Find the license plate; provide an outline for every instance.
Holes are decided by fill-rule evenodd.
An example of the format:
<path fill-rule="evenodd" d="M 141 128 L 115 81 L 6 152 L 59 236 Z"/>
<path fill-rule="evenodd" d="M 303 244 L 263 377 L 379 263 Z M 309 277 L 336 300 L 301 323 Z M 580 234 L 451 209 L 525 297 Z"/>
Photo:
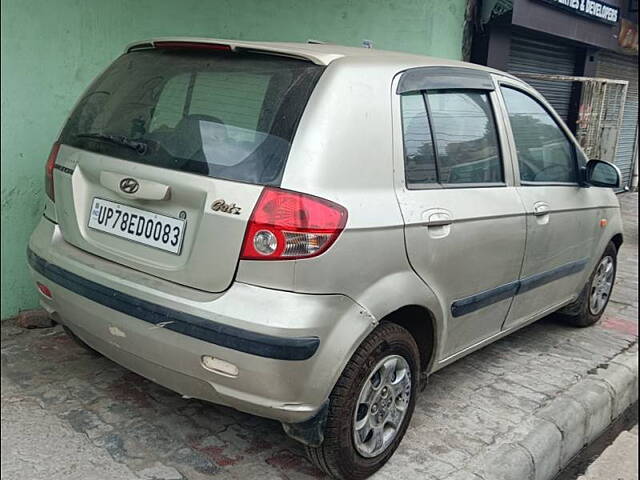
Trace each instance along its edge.
<path fill-rule="evenodd" d="M 94 198 L 92 204 L 88 226 L 93 229 L 108 233 L 122 238 L 153 247 L 176 254 L 180 254 L 183 240 L 186 221 L 98 198 Z"/>

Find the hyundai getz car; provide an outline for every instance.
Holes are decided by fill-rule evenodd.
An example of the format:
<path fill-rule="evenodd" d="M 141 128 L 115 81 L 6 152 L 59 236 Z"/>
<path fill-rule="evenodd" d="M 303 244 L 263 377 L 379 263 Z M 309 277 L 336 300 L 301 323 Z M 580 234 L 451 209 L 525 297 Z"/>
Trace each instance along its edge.
<path fill-rule="evenodd" d="M 162 38 L 133 44 L 91 84 L 71 113 L 47 160 L 45 212 L 30 241 L 27 257 L 45 309 L 78 340 L 129 369 L 181 394 L 281 421 L 287 434 L 305 444 L 311 461 L 335 478 L 365 478 L 381 467 L 395 451 L 408 426 L 420 387 L 430 373 L 554 311 L 577 327 L 598 321 L 609 299 L 616 272 L 616 254 L 623 240 L 618 202 L 612 188 L 620 187 L 620 172 L 608 162 L 588 160 L 568 128 L 539 93 L 512 75 L 477 65 L 398 53 L 329 45 L 244 42 L 199 38 Z"/>

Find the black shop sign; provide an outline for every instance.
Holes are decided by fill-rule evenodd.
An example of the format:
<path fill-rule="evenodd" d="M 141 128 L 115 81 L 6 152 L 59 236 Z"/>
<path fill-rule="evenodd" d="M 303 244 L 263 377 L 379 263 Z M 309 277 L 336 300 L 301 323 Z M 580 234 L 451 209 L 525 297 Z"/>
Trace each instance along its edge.
<path fill-rule="evenodd" d="M 605 23 L 612 24 L 617 23 L 619 16 L 619 8 L 615 6 L 610 5 L 605 2 L 598 0 L 538 0 L 554 6 L 567 12 L 582 16 Z"/>

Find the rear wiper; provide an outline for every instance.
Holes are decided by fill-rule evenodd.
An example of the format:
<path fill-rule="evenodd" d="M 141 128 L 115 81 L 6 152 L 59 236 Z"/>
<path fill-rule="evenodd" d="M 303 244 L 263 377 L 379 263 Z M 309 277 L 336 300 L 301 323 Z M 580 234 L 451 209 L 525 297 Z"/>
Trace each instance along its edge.
<path fill-rule="evenodd" d="M 143 142 L 130 139 L 128 137 L 120 135 L 111 135 L 95 132 L 89 132 L 85 133 L 81 133 L 74 136 L 84 138 L 91 138 L 103 140 L 130 148 L 134 150 L 141 155 L 145 154 L 148 148 L 147 144 Z"/>

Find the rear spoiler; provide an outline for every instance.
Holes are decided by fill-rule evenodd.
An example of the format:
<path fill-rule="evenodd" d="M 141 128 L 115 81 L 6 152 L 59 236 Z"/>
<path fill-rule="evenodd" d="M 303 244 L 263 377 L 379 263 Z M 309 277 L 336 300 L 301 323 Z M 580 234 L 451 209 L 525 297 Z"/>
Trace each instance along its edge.
<path fill-rule="evenodd" d="M 125 49 L 125 53 L 158 48 L 209 50 L 266 54 L 280 56 L 313 62 L 318 65 L 326 65 L 330 62 L 326 60 L 332 60 L 341 56 L 336 54 L 328 57 L 336 57 L 328 59 L 326 53 L 321 57 L 313 52 L 302 49 L 289 49 L 267 44 L 248 42 L 220 40 L 216 39 L 186 39 L 162 38 L 129 44 Z"/>

